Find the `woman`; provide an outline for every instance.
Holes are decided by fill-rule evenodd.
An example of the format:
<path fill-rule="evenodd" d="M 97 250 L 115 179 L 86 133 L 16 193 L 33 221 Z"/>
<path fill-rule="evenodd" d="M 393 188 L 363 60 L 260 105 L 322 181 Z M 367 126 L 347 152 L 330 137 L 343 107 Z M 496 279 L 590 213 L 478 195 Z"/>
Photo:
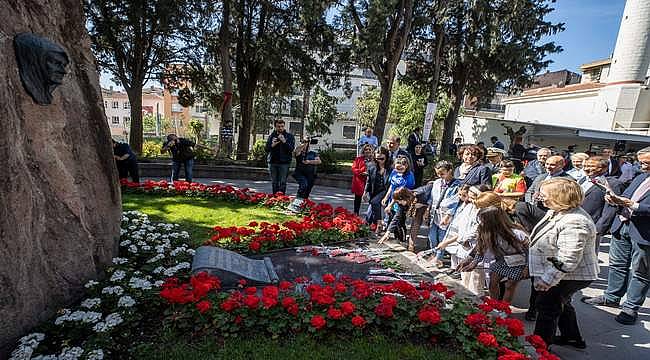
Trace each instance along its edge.
<path fill-rule="evenodd" d="M 502 160 L 499 165 L 500 168 L 499 173 L 492 175 L 492 185 L 495 193 L 499 194 L 501 196 L 516 199 L 522 198 L 527 190 L 525 179 L 518 174 L 514 174 L 515 164 L 509 160 Z"/>
<path fill-rule="evenodd" d="M 454 173 L 454 177 L 461 180 L 462 185 L 468 185 L 473 186 L 484 185 L 491 186 L 491 175 L 489 169 L 482 165 L 481 160 L 483 153 L 479 147 L 475 145 L 471 145 L 462 147 L 462 155 L 461 153 L 462 163 L 456 169 Z"/>
<path fill-rule="evenodd" d="M 587 176 L 583 169 L 584 162 L 589 158 L 589 155 L 585 153 L 576 153 L 570 156 L 570 157 L 573 168 L 567 171 L 567 174 L 579 182 L 583 179 L 587 177 Z"/>
<path fill-rule="evenodd" d="M 598 261 L 595 253 L 596 229 L 591 217 L 580 206 L 584 197 L 581 187 L 573 179 L 561 178 L 553 178 L 542 182 L 539 193 L 545 206 L 550 209 L 542 220 L 536 225 L 531 234 L 531 244 L 529 252 L 529 269 L 537 295 L 536 301 L 537 319 L 534 333 L 542 337 L 547 344 L 565 344 L 580 348 L 587 347 L 579 331 L 575 310 L 571 304 L 573 294 L 586 287 L 598 276 Z M 560 337 L 554 336 L 559 325 Z"/>
<path fill-rule="evenodd" d="M 415 181 L 415 187 L 419 187 L 423 185 L 422 184 L 424 173 L 424 168 L 428 165 L 428 161 L 425 153 L 424 153 L 422 144 L 418 143 L 415 146 L 413 157 L 413 162 Z"/>
<path fill-rule="evenodd" d="M 381 231 L 381 220 L 383 217 L 381 203 L 388 189 L 391 169 L 390 157 L 388 149 L 384 147 L 378 147 L 374 155 L 374 160 L 368 167 L 368 174 L 364 196 L 365 200 L 369 202 L 369 206 L 366 215 L 366 223 L 377 225 L 377 231 Z"/>
<path fill-rule="evenodd" d="M 295 149 L 293 153 L 296 160 L 296 166 L 293 175 L 294 178 L 298 184 L 298 189 L 295 201 L 290 207 L 290 210 L 297 211 L 299 207 L 305 199 L 308 199 L 316 178 L 316 166 L 321 164 L 321 160 L 316 152 L 309 150 L 310 139 L 304 139 Z"/>
<path fill-rule="evenodd" d="M 518 282 L 527 276 L 527 266 L 528 236 L 522 227 L 512 222 L 504 209 L 500 206 L 492 205 L 478 211 L 477 243 L 472 255 L 459 266 L 459 271 L 471 271 L 481 262 L 487 265 L 489 272 L 489 293 L 491 297 L 496 299 L 500 298 L 500 285 L 502 280 L 506 278 L 503 300 L 511 303 Z"/>
<path fill-rule="evenodd" d="M 440 269 L 443 265 L 442 260 L 444 253 L 443 249 L 436 249 L 439 244 L 443 241 L 448 227 L 455 213 L 456 209 L 459 204 L 458 191 L 461 185 L 461 181 L 453 178 L 453 165 L 447 161 L 440 161 L 435 166 L 435 171 L 438 178 L 431 185 L 429 204 L 430 223 L 428 236 L 430 248 L 436 252 L 435 265 Z"/>
<path fill-rule="evenodd" d="M 368 175 L 368 164 L 373 160 L 373 147 L 369 144 L 365 144 L 362 149 L 362 155 L 357 157 L 354 161 L 351 169 L 353 174 L 351 191 L 354 195 L 354 214 L 358 215 L 361 207 L 361 203 L 365 188 L 366 182 Z"/>

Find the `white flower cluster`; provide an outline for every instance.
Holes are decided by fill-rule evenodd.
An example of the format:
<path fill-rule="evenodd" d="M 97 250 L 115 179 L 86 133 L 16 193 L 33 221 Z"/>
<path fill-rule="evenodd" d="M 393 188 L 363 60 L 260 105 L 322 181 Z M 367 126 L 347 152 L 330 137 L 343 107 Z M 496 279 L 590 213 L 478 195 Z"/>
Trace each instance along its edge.
<path fill-rule="evenodd" d="M 113 264 L 118 265 L 120 265 L 128 263 L 128 258 L 116 257 L 112 259 Z"/>
<path fill-rule="evenodd" d="M 99 284 L 100 283 L 94 280 L 91 280 L 87 282 L 84 286 L 86 288 L 91 288 Z"/>
<path fill-rule="evenodd" d="M 93 328 L 94 331 L 99 332 L 105 332 L 109 331 L 124 321 L 119 313 L 112 313 L 107 315 L 104 321 L 98 322 Z"/>
<path fill-rule="evenodd" d="M 121 296 L 124 292 L 124 289 L 120 286 L 110 286 L 102 289 L 102 294 L 106 294 L 113 295 Z"/>
<path fill-rule="evenodd" d="M 45 338 L 45 335 L 41 333 L 33 333 L 23 337 L 19 340 L 19 344 L 17 348 L 12 352 L 10 359 L 15 360 L 31 359 L 34 351 L 38 346 Z"/>
<path fill-rule="evenodd" d="M 136 303 L 136 302 L 132 297 L 128 295 L 123 295 L 118 301 L 118 307 L 122 307 L 127 308 L 133 307 Z"/>
<path fill-rule="evenodd" d="M 159 261 L 165 258 L 165 257 L 164 253 L 160 253 L 158 254 L 152 258 L 148 260 L 147 259 L 147 263 L 154 263 Z"/>
<path fill-rule="evenodd" d="M 56 318 L 55 325 L 62 325 L 66 322 L 96 323 L 98 321 L 102 319 L 102 314 L 98 312 L 77 310 L 77 311 L 72 312 L 68 309 L 64 309 L 64 314 Z"/>
<path fill-rule="evenodd" d="M 99 298 L 90 298 L 83 301 L 82 300 L 81 307 L 82 307 L 90 309 L 95 307 L 101 304 L 101 299 Z"/>
<path fill-rule="evenodd" d="M 96 349 L 98 350 L 94 350 L 88 353 L 87 358 L 87 360 L 103 360 L 104 358 L 104 354 L 102 350 L 100 349 Z"/>
<path fill-rule="evenodd" d="M 166 269 L 163 273 L 164 275 L 168 277 L 173 276 L 177 272 L 180 270 L 184 269 L 188 269 L 191 267 L 190 263 L 186 262 L 182 262 L 173 267 Z"/>
<path fill-rule="evenodd" d="M 110 279 L 111 282 L 116 282 L 120 281 L 126 277 L 126 272 L 122 270 L 116 270 L 112 275 Z"/>

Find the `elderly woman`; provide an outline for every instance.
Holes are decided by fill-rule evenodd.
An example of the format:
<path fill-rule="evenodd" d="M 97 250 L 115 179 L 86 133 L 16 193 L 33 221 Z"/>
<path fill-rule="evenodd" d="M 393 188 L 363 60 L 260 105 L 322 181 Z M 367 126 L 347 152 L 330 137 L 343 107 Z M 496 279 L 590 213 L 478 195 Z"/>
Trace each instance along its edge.
<path fill-rule="evenodd" d="M 568 176 L 569 175 L 577 181 L 581 182 L 580 181 L 587 176 L 583 168 L 585 162 L 589 157 L 589 155 L 585 153 L 576 153 L 570 156 L 570 157 L 573 168 L 567 171 Z"/>
<path fill-rule="evenodd" d="M 595 252 L 596 228 L 590 216 L 580 208 L 584 197 L 581 187 L 574 180 L 565 178 L 552 178 L 543 182 L 540 188 L 540 196 L 544 204 L 549 210 L 545 216 L 535 227 L 532 232 L 529 253 L 529 269 L 537 295 L 536 302 L 537 318 L 534 333 L 542 337 L 548 344 L 569 345 L 583 349 L 586 345 L 580 334 L 575 311 L 571 303 L 573 294 L 586 287 L 597 278 L 598 271 L 597 258 Z M 561 336 L 554 336 L 559 325 Z"/>
<path fill-rule="evenodd" d="M 462 153 L 460 156 L 463 162 L 454 170 L 454 178 L 461 180 L 461 185 L 468 185 L 473 186 L 484 185 L 491 186 L 491 174 L 489 169 L 482 165 L 481 160 L 483 156 L 482 150 L 477 145 L 470 145 L 461 148 Z"/>

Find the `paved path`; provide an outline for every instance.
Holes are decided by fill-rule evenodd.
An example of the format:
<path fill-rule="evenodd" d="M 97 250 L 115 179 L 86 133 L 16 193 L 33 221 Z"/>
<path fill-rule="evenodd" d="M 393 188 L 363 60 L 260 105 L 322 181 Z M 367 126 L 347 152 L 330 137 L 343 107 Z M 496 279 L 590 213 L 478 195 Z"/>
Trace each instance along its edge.
<path fill-rule="evenodd" d="M 633 360 L 650 359 L 650 298 L 646 298 L 644 305 L 639 314 L 639 321 L 636 325 L 630 326 L 619 325 L 613 318 L 619 311 L 613 308 L 588 306 L 578 300 L 583 296 L 594 296 L 602 294 L 607 284 L 608 244 L 602 244 L 599 256 L 601 272 L 598 279 L 591 286 L 575 296 L 573 303 L 578 315 L 578 319 L 582 333 L 588 345 L 586 350 L 576 350 L 570 347 L 554 347 L 553 351 L 563 359 L 598 360 Z M 316 186 L 313 190 L 311 199 L 317 202 L 327 202 L 335 206 L 342 206 L 352 210 L 354 198 L 349 189 L 344 189 Z M 208 184 L 231 184 L 238 187 L 248 187 L 257 191 L 271 192 L 271 183 L 264 181 L 201 179 L 194 180 Z M 523 320 L 523 315 L 528 305 L 528 297 L 530 286 L 530 281 L 522 281 L 513 304 L 515 316 Z M 288 193 L 292 195 L 296 193 L 298 186 L 294 183 L 288 183 Z M 533 332 L 534 322 L 526 322 L 528 333 Z M 406 258 L 415 259 L 414 254 L 404 251 Z M 450 281 L 447 277 L 440 274 L 439 279 Z M 421 237 L 417 243 L 424 244 L 426 239 Z"/>

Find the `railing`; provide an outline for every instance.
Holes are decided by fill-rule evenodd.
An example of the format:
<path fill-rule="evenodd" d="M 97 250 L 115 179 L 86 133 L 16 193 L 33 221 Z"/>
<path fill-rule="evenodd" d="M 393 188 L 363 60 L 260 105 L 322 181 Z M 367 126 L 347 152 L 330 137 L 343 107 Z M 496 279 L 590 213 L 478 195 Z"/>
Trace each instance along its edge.
<path fill-rule="evenodd" d="M 479 111 L 486 111 L 504 113 L 505 111 L 505 105 L 497 104 L 486 104 L 484 105 L 480 105 L 478 108 Z"/>

